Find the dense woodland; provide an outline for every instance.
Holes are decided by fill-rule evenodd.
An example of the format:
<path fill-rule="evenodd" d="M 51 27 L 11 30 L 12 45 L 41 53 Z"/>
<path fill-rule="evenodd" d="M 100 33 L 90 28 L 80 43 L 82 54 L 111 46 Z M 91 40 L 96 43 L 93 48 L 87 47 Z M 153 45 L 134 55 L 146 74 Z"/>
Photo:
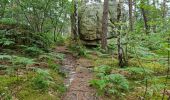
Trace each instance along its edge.
<path fill-rule="evenodd" d="M 0 0 L 0 100 L 170 100 L 170 9 L 170 0 Z"/>

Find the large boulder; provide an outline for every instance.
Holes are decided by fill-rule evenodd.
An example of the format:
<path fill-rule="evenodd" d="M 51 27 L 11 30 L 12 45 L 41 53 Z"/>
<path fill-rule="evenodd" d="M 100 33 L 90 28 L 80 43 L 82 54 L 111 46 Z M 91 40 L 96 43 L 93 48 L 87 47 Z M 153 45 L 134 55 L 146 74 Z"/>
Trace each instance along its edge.
<path fill-rule="evenodd" d="M 81 6 L 79 10 L 79 32 L 80 38 L 83 42 L 84 44 L 89 45 L 95 45 L 99 42 L 101 38 L 100 36 L 102 32 L 102 24 L 103 8 L 103 3 L 98 3 L 100 2 L 96 3 L 95 2 L 93 3 L 86 3 Z M 113 29 L 111 28 L 111 24 L 110 19 L 111 17 L 114 21 L 114 19 L 116 16 L 116 6 L 114 6 L 113 7 L 114 3 L 108 3 L 110 4 L 109 7 L 110 11 L 108 12 L 110 12 L 109 17 L 109 21 L 108 34 L 108 38 L 111 37 L 113 37 L 115 35 Z M 114 4 L 116 5 L 116 3 Z"/>

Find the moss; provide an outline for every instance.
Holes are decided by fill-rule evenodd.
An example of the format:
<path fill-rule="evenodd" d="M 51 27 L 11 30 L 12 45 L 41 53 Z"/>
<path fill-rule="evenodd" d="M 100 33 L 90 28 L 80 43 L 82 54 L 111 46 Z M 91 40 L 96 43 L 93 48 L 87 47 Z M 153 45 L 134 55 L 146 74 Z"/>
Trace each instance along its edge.
<path fill-rule="evenodd" d="M 3 91 L 7 89 L 4 88 L 9 88 L 11 86 L 20 82 L 21 80 L 21 78 L 14 77 L 6 76 L 0 76 L 0 93 L 1 93 L 5 92 Z"/>
<path fill-rule="evenodd" d="M 152 61 L 152 62 L 150 61 L 148 62 L 140 60 L 140 63 L 136 59 L 131 59 L 131 60 L 129 60 L 129 66 L 133 66 L 133 67 L 140 66 L 142 65 L 145 68 L 152 70 L 154 73 L 158 73 L 158 74 L 164 74 L 166 70 L 166 67 L 158 62 Z M 140 64 L 141 63 L 141 64 Z"/>
<path fill-rule="evenodd" d="M 41 92 L 37 90 L 35 90 L 31 87 L 28 85 L 29 86 L 24 86 L 26 87 L 22 88 L 22 90 L 17 93 L 17 98 L 20 100 L 59 100 L 59 96 L 58 98 L 56 94 L 56 96 L 47 92 Z"/>
<path fill-rule="evenodd" d="M 51 84 L 50 82 L 49 89 L 48 87 L 47 91 L 41 91 L 43 90 L 33 88 L 32 83 L 32 79 L 35 75 L 36 73 L 33 71 L 27 71 L 27 74 L 23 74 L 22 76 L 16 77 L 11 77 L 6 75 L 2 76 L 0 76 L 0 95 L 1 97 L 3 93 L 3 98 L 11 98 L 13 93 L 15 93 L 15 97 L 20 100 L 60 100 L 61 97 L 66 90 L 66 89 L 63 83 L 64 82 L 64 78 L 54 70 L 50 69 L 49 72 L 50 75 L 53 79 Z"/>
<path fill-rule="evenodd" d="M 143 63 L 143 65 L 144 67 L 152 70 L 156 73 L 161 73 L 166 71 L 166 70 L 165 66 L 164 66 L 157 62 L 150 62 L 146 63 Z"/>
<path fill-rule="evenodd" d="M 53 70 L 49 70 L 49 73 L 52 78 L 53 78 L 52 83 L 51 83 L 46 91 L 42 91 L 41 89 L 36 89 L 32 86 L 32 82 L 31 80 L 34 76 L 35 72 L 31 72 L 27 74 L 27 76 L 28 80 L 23 83 L 22 83 L 21 87 L 23 88 L 19 90 L 16 94 L 18 99 L 21 100 L 60 100 L 60 99 L 62 95 L 65 91 L 66 89 L 63 84 L 64 80 L 64 78 L 55 71 Z"/>
<path fill-rule="evenodd" d="M 95 66 L 106 65 L 114 67 L 114 66 L 118 66 L 118 60 L 110 58 L 99 58 L 95 60 L 94 64 Z"/>
<path fill-rule="evenodd" d="M 164 84 L 166 77 L 167 76 L 157 76 L 155 77 L 149 78 L 148 81 L 148 88 L 146 97 L 147 99 L 145 100 L 161 100 L 162 98 L 161 90 L 162 92 L 164 88 Z M 143 80 L 139 81 L 130 80 L 129 83 L 130 81 L 131 90 L 129 92 L 126 96 L 127 99 L 130 100 L 136 100 L 143 96 L 145 91 L 145 86 L 144 82 L 141 81 Z M 165 89 L 169 90 L 170 88 L 170 76 L 168 79 L 167 88 Z M 167 100 L 168 97 L 166 95 L 165 100 Z"/>

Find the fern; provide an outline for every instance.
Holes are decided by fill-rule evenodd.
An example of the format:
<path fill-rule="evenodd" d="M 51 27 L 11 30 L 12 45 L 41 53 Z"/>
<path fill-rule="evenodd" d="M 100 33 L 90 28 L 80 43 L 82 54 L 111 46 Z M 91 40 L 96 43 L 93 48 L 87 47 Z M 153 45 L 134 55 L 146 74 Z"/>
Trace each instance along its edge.
<path fill-rule="evenodd" d="M 107 75 L 103 76 L 103 77 L 102 79 L 98 79 L 92 80 L 91 79 L 90 84 L 98 90 L 99 94 L 105 94 L 103 93 L 113 94 L 118 96 L 122 96 L 124 93 L 125 92 L 129 90 L 129 83 L 125 77 L 123 75 L 119 74 L 109 74 L 111 75 Z"/>
<path fill-rule="evenodd" d="M 56 59 L 64 60 L 65 56 L 65 54 L 52 52 L 47 54 L 48 56 L 53 58 Z"/>
<path fill-rule="evenodd" d="M 51 83 L 52 83 L 53 78 L 52 78 L 47 70 L 37 69 L 36 72 L 36 76 L 32 79 L 33 85 L 36 89 L 38 89 L 47 90 L 50 84 Z"/>
<path fill-rule="evenodd" d="M 110 66 L 106 65 L 102 65 L 97 67 L 96 68 L 95 66 L 94 71 L 98 73 L 109 74 L 111 71 L 112 70 Z"/>
<path fill-rule="evenodd" d="M 144 69 L 140 67 L 130 67 L 124 70 L 128 71 L 131 75 L 129 78 L 138 79 L 144 78 L 145 76 L 146 75 L 154 73 L 152 72 L 154 71 L 144 68 L 146 69 Z"/>
<path fill-rule="evenodd" d="M 36 56 L 42 54 L 44 51 L 37 47 L 36 46 L 30 47 L 25 46 L 24 50 L 26 54 L 32 56 Z"/>
<path fill-rule="evenodd" d="M 1 38 L 3 39 L 0 39 L 0 45 L 4 46 L 8 46 L 16 44 L 15 43 L 13 40 L 5 38 Z"/>
<path fill-rule="evenodd" d="M 97 89 L 99 94 L 102 95 L 103 95 L 106 89 L 107 83 L 106 81 L 101 79 L 102 80 L 93 79 L 95 80 L 91 80 L 90 82 L 90 86 L 91 85 Z"/>
<path fill-rule="evenodd" d="M 25 65 L 23 66 L 29 65 L 35 63 L 34 60 L 34 59 L 27 58 L 25 57 L 13 56 L 12 62 L 14 63 L 12 64 L 19 65 Z"/>
<path fill-rule="evenodd" d="M 125 77 L 123 75 L 119 74 L 111 74 L 106 76 L 105 75 L 105 80 L 107 80 L 107 81 L 112 83 L 116 86 L 113 87 L 120 89 L 118 90 L 123 90 L 127 91 L 129 89 L 129 85 L 127 84 L 129 84 Z"/>
<path fill-rule="evenodd" d="M 87 51 L 85 47 L 81 45 L 74 45 L 76 44 L 70 46 L 71 51 L 73 51 L 76 55 L 81 56 L 87 56 L 88 51 Z"/>
<path fill-rule="evenodd" d="M 129 83 L 128 81 L 123 75 L 119 74 L 111 74 L 112 68 L 110 66 L 104 65 L 100 65 L 102 66 L 95 67 L 94 70 L 96 73 L 96 75 L 98 79 L 91 80 L 90 83 L 91 85 L 97 89 L 99 94 L 105 94 L 105 93 L 109 94 L 113 94 L 117 96 L 123 96 L 125 92 L 129 90 Z"/>
<path fill-rule="evenodd" d="M 12 25 L 17 23 L 18 22 L 14 19 L 10 18 L 3 18 L 0 20 L 0 24 L 8 24 Z"/>
<path fill-rule="evenodd" d="M 0 60 L 11 60 L 12 58 L 12 56 L 10 55 L 0 55 Z"/>

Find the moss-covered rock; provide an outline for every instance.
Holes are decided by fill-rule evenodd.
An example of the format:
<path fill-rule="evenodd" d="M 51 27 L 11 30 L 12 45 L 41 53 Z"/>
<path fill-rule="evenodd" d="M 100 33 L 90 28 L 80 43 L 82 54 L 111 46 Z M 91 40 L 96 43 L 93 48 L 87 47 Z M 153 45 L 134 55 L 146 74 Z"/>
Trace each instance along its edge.
<path fill-rule="evenodd" d="M 84 44 L 91 45 L 96 45 L 101 38 L 101 36 L 100 36 L 102 32 L 102 24 L 103 8 L 103 4 L 101 3 L 94 3 L 96 2 L 92 3 L 84 4 L 80 7 L 79 12 L 79 29 L 80 37 Z M 111 21 L 109 20 L 115 20 L 116 15 L 115 11 L 116 13 L 116 4 L 117 4 L 115 0 L 115 5 L 114 3 L 110 2 L 109 6 L 110 8 L 110 12 L 109 10 L 110 14 L 109 17 L 108 38 L 111 37 L 113 37 L 115 35 L 113 29 L 111 27 Z M 113 3 L 114 5 L 113 7 Z"/>

